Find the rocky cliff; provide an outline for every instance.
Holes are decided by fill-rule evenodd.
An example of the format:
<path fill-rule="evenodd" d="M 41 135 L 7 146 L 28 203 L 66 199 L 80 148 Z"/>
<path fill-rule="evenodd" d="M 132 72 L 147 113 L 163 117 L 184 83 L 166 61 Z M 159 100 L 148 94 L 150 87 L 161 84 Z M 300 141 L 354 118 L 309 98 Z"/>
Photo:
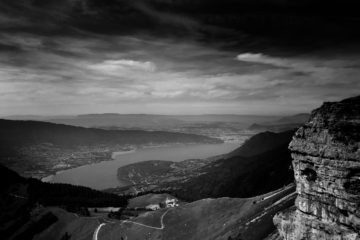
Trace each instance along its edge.
<path fill-rule="evenodd" d="M 360 96 L 338 102 L 324 103 L 320 108 L 313 111 L 309 121 L 296 132 L 289 146 L 292 153 L 294 173 L 297 187 L 298 196 L 294 207 L 278 214 L 274 217 L 274 221 L 283 239 L 316 239 L 356 240 L 360 239 Z"/>

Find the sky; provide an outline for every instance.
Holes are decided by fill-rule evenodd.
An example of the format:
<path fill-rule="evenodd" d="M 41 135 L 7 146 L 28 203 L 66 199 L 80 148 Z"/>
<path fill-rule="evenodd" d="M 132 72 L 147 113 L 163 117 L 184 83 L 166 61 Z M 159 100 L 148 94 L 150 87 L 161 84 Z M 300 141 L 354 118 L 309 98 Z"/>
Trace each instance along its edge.
<path fill-rule="evenodd" d="M 323 22 L 327 15 L 317 18 L 311 17 L 311 27 L 306 27 L 309 19 L 301 16 L 293 19 L 292 8 L 286 10 L 286 15 L 278 10 L 289 6 L 276 4 L 268 10 L 259 5 L 251 6 L 239 12 L 231 8 L 225 7 L 219 10 L 217 6 L 209 7 L 200 1 L 189 9 L 188 1 L 179 1 L 178 5 L 166 0 L 112 1 L 107 6 L 99 0 L 71 0 L 57 1 L 33 0 L 11 1 L 5 0 L 0 3 L 0 115 L 20 115 L 24 114 L 47 115 L 98 113 L 200 114 L 231 114 L 282 115 L 309 112 L 325 101 L 335 101 L 360 94 L 360 53 L 354 28 L 344 24 L 342 15 L 338 13 L 338 22 Z M 281 26 L 285 19 L 292 19 L 291 25 Z M 276 20 L 270 24 L 262 20 L 267 18 Z M 249 16 L 256 20 L 248 21 Z M 277 17 L 272 16 L 274 9 Z"/>

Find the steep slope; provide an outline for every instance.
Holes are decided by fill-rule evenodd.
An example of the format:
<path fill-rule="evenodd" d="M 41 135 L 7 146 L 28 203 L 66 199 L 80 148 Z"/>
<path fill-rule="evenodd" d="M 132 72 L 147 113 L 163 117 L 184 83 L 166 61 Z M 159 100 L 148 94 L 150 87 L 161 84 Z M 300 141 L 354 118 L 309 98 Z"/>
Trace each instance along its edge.
<path fill-rule="evenodd" d="M 293 181 L 292 173 L 290 169 L 291 157 L 287 147 L 293 133 L 292 131 L 281 133 L 264 133 L 256 135 L 250 139 L 241 147 L 230 154 L 230 157 L 218 160 L 208 165 L 201 169 L 204 174 L 194 178 L 183 184 L 180 189 L 175 192 L 181 198 L 192 200 L 210 197 L 221 197 L 225 196 L 232 197 L 248 197 L 266 193 Z"/>
<path fill-rule="evenodd" d="M 0 231 L 1 239 L 32 239 L 34 235 L 46 229 L 58 221 L 58 217 L 47 211 L 40 215 L 36 214 L 36 209 L 40 206 L 60 206 L 80 214 L 86 214 L 86 207 L 97 206 L 116 206 L 123 207 L 127 205 L 128 197 L 122 197 L 112 194 L 101 192 L 84 187 L 68 185 L 69 184 L 54 184 L 44 183 L 38 180 L 23 178 L 13 171 L 1 165 L 0 166 L 0 174 L 2 178 L 0 192 Z"/>
<path fill-rule="evenodd" d="M 309 121 L 297 131 L 289 147 L 292 152 L 294 170 L 298 196 L 296 202 L 296 206 L 276 216 L 274 221 L 278 228 L 281 236 L 285 239 L 295 240 L 300 239 L 342 239 L 351 240 L 360 239 L 360 111 L 360 96 L 337 102 L 324 103 L 320 108 L 313 111 Z"/>
<path fill-rule="evenodd" d="M 286 131 L 288 132 L 276 133 L 267 132 L 258 134 L 252 137 L 240 147 L 232 152 L 223 156 L 218 156 L 213 158 L 198 160 L 186 160 L 181 162 L 161 161 L 148 161 L 136 163 L 118 168 L 118 179 L 123 182 L 133 185 L 130 191 L 146 191 L 152 189 L 166 189 L 181 198 L 190 201 L 211 197 L 248 197 L 266 193 L 289 183 L 293 180 L 293 175 L 290 168 L 291 164 L 291 158 L 289 150 L 287 148 L 294 131 Z"/>
<path fill-rule="evenodd" d="M 249 157 L 260 154 L 265 152 L 276 148 L 285 144 L 288 144 L 294 132 L 295 131 L 286 131 L 279 133 L 267 132 L 263 132 L 255 135 L 248 140 L 240 147 L 230 153 L 225 157 L 232 157 L 236 156 L 241 157 Z"/>
<path fill-rule="evenodd" d="M 254 155 L 249 157 L 237 156 L 219 160 L 212 163 L 201 169 L 202 174 L 182 184 L 175 192 L 178 197 L 189 200 L 194 200 L 209 197 L 221 197 L 225 196 L 232 197 L 247 197 L 259 195 L 274 190 L 287 184 L 293 181 L 293 176 L 290 168 L 291 164 L 291 158 L 289 150 L 287 149 L 288 143 L 286 143 L 277 147 L 257 155 Z"/>

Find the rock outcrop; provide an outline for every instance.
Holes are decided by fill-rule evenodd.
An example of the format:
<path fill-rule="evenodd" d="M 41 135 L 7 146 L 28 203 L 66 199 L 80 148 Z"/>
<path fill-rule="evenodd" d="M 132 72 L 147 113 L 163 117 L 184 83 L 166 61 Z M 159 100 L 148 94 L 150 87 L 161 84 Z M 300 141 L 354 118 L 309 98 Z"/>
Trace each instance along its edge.
<path fill-rule="evenodd" d="M 335 240 L 360 240 L 360 96 L 337 102 L 325 103 L 320 108 L 313 111 L 309 121 L 295 133 L 289 148 L 292 152 L 293 166 L 298 195 L 294 207 L 278 214 L 274 217 L 274 221 L 283 239 L 294 240 L 298 239 Z"/>

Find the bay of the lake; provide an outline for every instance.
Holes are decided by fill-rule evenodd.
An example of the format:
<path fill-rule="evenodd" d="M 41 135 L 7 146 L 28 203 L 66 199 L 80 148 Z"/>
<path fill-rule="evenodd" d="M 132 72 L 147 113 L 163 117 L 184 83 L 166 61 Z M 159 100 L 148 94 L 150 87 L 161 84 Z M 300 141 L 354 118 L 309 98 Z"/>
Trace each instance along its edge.
<path fill-rule="evenodd" d="M 205 144 L 183 145 L 176 145 L 146 148 L 141 148 L 131 152 L 120 153 L 118 154 L 114 153 L 113 156 L 114 160 L 101 162 L 94 164 L 86 165 L 79 167 L 62 171 L 53 176 L 51 182 L 62 183 L 66 183 L 85 186 L 97 189 L 103 189 L 123 186 L 123 183 L 120 182 L 117 177 L 117 170 L 119 167 L 133 163 L 150 160 L 159 160 L 180 161 L 188 159 L 201 159 L 223 154 L 228 153 L 241 145 L 238 143 L 224 143 L 220 144 Z"/>

